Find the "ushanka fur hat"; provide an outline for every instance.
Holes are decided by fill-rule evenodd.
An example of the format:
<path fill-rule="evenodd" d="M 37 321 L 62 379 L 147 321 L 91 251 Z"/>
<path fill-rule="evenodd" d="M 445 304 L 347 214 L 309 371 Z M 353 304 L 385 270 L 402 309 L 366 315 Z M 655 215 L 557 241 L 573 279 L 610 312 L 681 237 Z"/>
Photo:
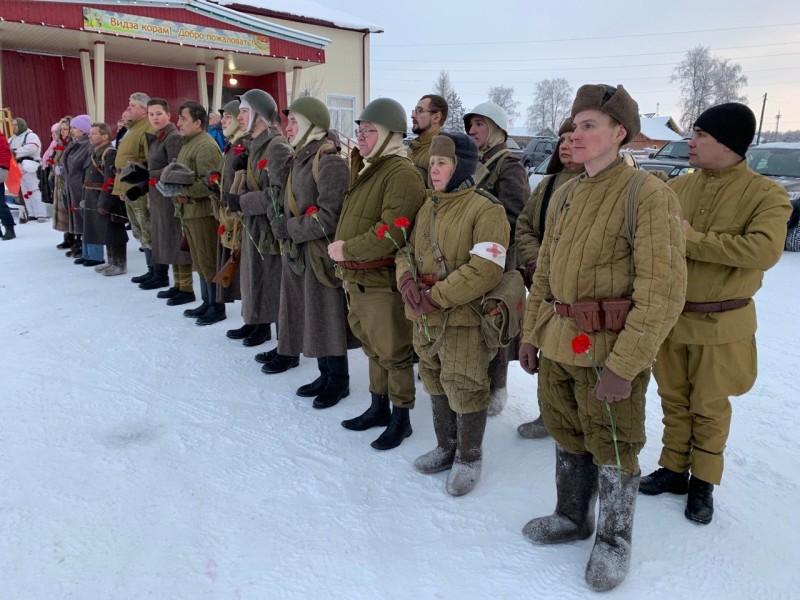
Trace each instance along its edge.
<path fill-rule="evenodd" d="M 455 169 L 444 191 L 449 192 L 461 185 L 464 181 L 474 175 L 478 162 L 478 149 L 474 140 L 468 134 L 443 132 L 432 138 L 430 149 L 430 156 L 441 156 L 453 159 L 455 163 Z"/>
<path fill-rule="evenodd" d="M 558 137 L 568 132 L 572 132 L 574 128 L 574 124 L 571 117 L 567 117 L 561 125 L 558 131 Z"/>
<path fill-rule="evenodd" d="M 580 87 L 572 107 L 571 116 L 573 120 L 577 114 L 586 110 L 599 110 L 609 115 L 625 127 L 627 134 L 622 143 L 626 144 L 639 134 L 641 126 L 638 105 L 623 87 L 621 84 L 616 87 L 604 84 L 588 84 Z"/>
<path fill-rule="evenodd" d="M 192 185 L 195 181 L 195 172 L 185 165 L 173 160 L 173 161 L 162 170 L 160 180 L 163 183 L 181 185 Z"/>

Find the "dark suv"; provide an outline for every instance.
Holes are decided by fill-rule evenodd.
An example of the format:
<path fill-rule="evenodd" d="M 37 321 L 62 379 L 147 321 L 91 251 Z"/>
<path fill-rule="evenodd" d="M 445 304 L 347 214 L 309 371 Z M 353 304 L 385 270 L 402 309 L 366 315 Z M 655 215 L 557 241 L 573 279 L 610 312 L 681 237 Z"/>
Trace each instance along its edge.
<path fill-rule="evenodd" d="M 640 168 L 648 170 L 660 170 L 666 173 L 669 178 L 671 178 L 688 173 L 693 172 L 694 168 L 689 165 L 688 156 L 688 138 L 677 141 L 669 142 L 658 151 L 649 155 L 648 159 L 643 159 L 638 161 Z"/>
<path fill-rule="evenodd" d="M 775 142 L 773 143 L 766 143 L 747 149 L 746 156 L 748 166 L 755 171 L 774 180 L 785 188 L 791 200 L 800 199 L 800 143 Z"/>
<path fill-rule="evenodd" d="M 537 136 L 532 139 L 525 148 L 522 154 L 522 164 L 527 169 L 535 168 L 537 166 L 549 156 L 551 156 L 557 143 L 557 138 L 545 137 Z"/>

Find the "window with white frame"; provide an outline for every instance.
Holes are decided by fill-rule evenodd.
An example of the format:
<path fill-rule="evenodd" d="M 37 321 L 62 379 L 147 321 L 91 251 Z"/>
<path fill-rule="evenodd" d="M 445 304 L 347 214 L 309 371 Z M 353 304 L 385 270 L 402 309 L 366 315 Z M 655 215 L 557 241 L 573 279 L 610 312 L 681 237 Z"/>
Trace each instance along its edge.
<path fill-rule="evenodd" d="M 335 129 L 345 136 L 351 139 L 355 138 L 354 131 L 354 127 L 356 100 L 356 96 L 350 96 L 331 94 L 326 94 L 327 106 L 331 116 L 331 129 Z"/>

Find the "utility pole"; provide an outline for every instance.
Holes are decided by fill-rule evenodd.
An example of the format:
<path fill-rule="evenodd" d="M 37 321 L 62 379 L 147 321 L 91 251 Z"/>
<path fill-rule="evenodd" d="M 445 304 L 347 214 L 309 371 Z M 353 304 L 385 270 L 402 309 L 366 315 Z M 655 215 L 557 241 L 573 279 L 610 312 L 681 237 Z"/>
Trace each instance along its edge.
<path fill-rule="evenodd" d="M 761 116 L 760 118 L 758 132 L 756 139 L 756 145 L 759 145 L 761 141 L 761 134 L 763 122 L 764 114 L 765 107 L 767 99 L 767 93 L 765 93 L 763 97 Z"/>
<path fill-rule="evenodd" d="M 775 141 L 778 141 L 779 123 L 782 115 L 781 114 L 780 109 L 779 107 L 779 111 L 776 117 L 776 127 L 775 131 L 776 135 L 775 137 Z"/>

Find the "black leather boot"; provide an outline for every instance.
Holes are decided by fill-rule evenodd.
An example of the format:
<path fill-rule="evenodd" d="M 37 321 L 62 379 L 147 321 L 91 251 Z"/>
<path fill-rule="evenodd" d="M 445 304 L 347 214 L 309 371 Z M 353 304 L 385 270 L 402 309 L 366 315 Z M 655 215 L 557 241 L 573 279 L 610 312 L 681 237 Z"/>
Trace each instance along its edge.
<path fill-rule="evenodd" d="M 266 374 L 277 374 L 285 372 L 292 368 L 299 366 L 299 356 L 293 356 L 283 355 L 276 352 L 273 358 L 264 364 L 263 365 L 261 371 Z"/>
<path fill-rule="evenodd" d="M 347 355 L 342 356 L 331 356 L 327 357 L 328 379 L 325 387 L 317 396 L 311 405 L 315 408 L 322 409 L 334 406 L 342 399 L 349 395 L 349 373 Z"/>
<path fill-rule="evenodd" d="M 667 492 L 680 495 L 684 495 L 688 492 L 689 482 L 689 472 L 681 473 L 675 472 L 666 468 L 662 467 L 642 478 L 639 487 L 639 493 L 647 495 L 658 495 Z"/>
<path fill-rule="evenodd" d="M 385 450 L 392 449 L 400 445 L 404 439 L 411 436 L 413 432 L 410 421 L 409 409 L 393 406 L 391 420 L 388 427 L 376 440 L 371 443 L 372 447 L 378 450 Z"/>
<path fill-rule="evenodd" d="M 174 297 L 178 295 L 180 291 L 179 287 L 173 286 L 167 290 L 163 290 L 157 293 L 157 298 L 162 299 L 169 299 Z"/>
<path fill-rule="evenodd" d="M 556 480 L 557 504 L 553 515 L 531 519 L 523 528 L 523 535 L 532 542 L 538 544 L 554 544 L 586 539 L 594 533 L 595 523 L 594 508 L 598 492 L 598 468 L 594 463 L 591 453 L 571 453 L 556 445 Z"/>
<path fill-rule="evenodd" d="M 7 241 L 14 239 L 16 237 L 15 232 L 13 224 L 12 226 L 6 226 L 6 229 L 2 237 L 2 240 Z M 0 199 L 0 201 L 5 201 L 1 199 Z"/>
<path fill-rule="evenodd" d="M 260 345 L 271 339 L 270 323 L 261 323 L 255 325 L 253 330 L 244 338 L 242 343 L 246 347 L 252 347 Z"/>
<path fill-rule="evenodd" d="M 144 249 L 145 257 L 146 258 L 147 272 L 139 276 L 132 277 L 131 282 L 139 284 L 144 282 L 152 278 L 154 272 L 152 262 L 152 251 L 149 249 Z"/>
<path fill-rule="evenodd" d="M 146 290 L 161 289 L 159 288 L 169 287 L 169 265 L 163 264 L 153 264 L 153 270 L 151 278 L 138 284 L 140 289 Z"/>
<path fill-rule="evenodd" d="M 73 235 L 70 233 L 63 233 L 63 239 L 62 243 L 58 244 L 55 248 L 64 250 L 72 247 L 73 243 Z"/>
<path fill-rule="evenodd" d="M 205 312 L 209 309 L 210 305 L 207 287 L 204 280 L 201 277 L 200 285 L 202 300 L 202 304 L 194 309 L 188 309 L 183 312 L 183 316 L 190 318 L 198 318 L 205 314 Z M 176 298 L 168 300 L 167 304 L 171 304 Z"/>
<path fill-rule="evenodd" d="M 712 521 L 714 511 L 713 498 L 713 484 L 701 480 L 694 476 L 691 476 L 688 486 L 688 494 L 687 505 L 685 511 L 686 518 L 694 522 L 705 525 Z"/>
<path fill-rule="evenodd" d="M 226 311 L 225 304 L 223 303 L 216 302 L 216 284 L 212 282 L 206 282 L 205 284 L 208 290 L 209 308 L 206 312 L 197 319 L 196 324 L 199 326 L 211 325 L 226 319 Z"/>
<path fill-rule="evenodd" d="M 246 338 L 255 329 L 256 325 L 252 324 L 244 324 L 242 327 L 235 329 L 228 330 L 226 333 L 226 337 L 237 340 Z"/>
<path fill-rule="evenodd" d="M 375 427 L 385 427 L 389 425 L 392 417 L 389 398 L 387 395 L 371 394 L 371 405 L 364 413 L 354 418 L 342 421 L 342 426 L 350 430 L 357 431 L 363 431 Z"/>
<path fill-rule="evenodd" d="M 299 387 L 296 392 L 296 395 L 303 397 L 315 397 L 321 393 L 325 388 L 330 373 L 327 365 L 328 357 L 319 357 L 317 359 L 320 375 L 312 382 Z M 259 360 L 257 356 L 256 360 Z"/>

